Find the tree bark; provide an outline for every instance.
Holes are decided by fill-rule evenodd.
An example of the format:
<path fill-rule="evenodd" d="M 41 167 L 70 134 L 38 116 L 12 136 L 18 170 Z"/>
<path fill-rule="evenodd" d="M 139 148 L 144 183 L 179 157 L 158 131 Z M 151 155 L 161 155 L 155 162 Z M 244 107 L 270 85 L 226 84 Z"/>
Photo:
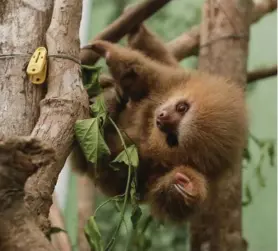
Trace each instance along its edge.
<path fill-rule="evenodd" d="M 0 98 L 1 108 L 0 117 L 1 131 L 5 136 L 20 135 L 30 135 L 39 115 L 39 103 L 43 95 L 43 87 L 40 85 L 35 85 L 31 84 L 26 75 L 24 67 L 26 63 L 30 58 L 35 49 L 40 46 L 45 44 L 45 33 L 50 23 L 50 19 L 54 1 L 44 0 L 39 1 L 35 0 L 29 0 L 27 5 L 25 1 L 17 0 L 3 0 L 0 5 L 0 54 L 9 55 L 13 53 L 19 55 L 14 57 L 0 58 Z M 38 20 L 40 21 L 38 25 Z"/>
<path fill-rule="evenodd" d="M 198 26 L 194 26 L 188 31 L 184 33 L 178 37 L 169 42 L 168 43 L 167 45 L 169 49 L 175 56 L 178 60 L 181 60 L 187 57 L 193 56 L 198 54 L 200 42 L 200 27 Z M 277 9 L 277 1 L 275 0 L 263 0 L 265 1 L 254 2 L 254 5 L 252 9 L 252 23 L 256 23 L 257 22 L 263 17 L 267 14 Z"/>
<path fill-rule="evenodd" d="M 59 174 L 72 148 L 74 137 L 74 125 L 77 119 L 82 118 L 88 115 L 88 97 L 86 91 L 83 86 L 81 78 L 80 65 L 73 61 L 68 59 L 51 57 L 49 61 L 48 86 L 48 90 L 46 96 L 41 102 L 40 117 L 35 127 L 32 132 L 32 136 L 37 137 L 49 143 L 55 150 L 59 157 L 56 164 L 43 170 L 40 170 L 27 181 L 25 199 L 30 211 L 34 214 L 39 216 L 39 225 L 44 229 L 48 229 L 47 219 L 52 201 L 52 196 L 57 180 Z M 46 34 L 46 38 L 49 54 L 54 55 L 63 54 L 78 58 L 79 52 L 79 30 L 81 15 L 81 1 L 69 0 L 70 1 L 56 0 L 54 7 L 51 24 Z"/>
<path fill-rule="evenodd" d="M 42 1 L 32 0 L 21 1 L 17 0 L 6 0 L 0 4 L 0 53 L 5 55 L 0 56 L 0 91 L 1 110 L 0 115 L 1 133 L 7 137 L 17 135 L 31 135 L 47 143 L 55 149 L 56 160 L 49 162 L 30 177 L 25 184 L 25 193 L 21 192 L 21 197 L 17 202 L 17 197 L 9 197 L 10 201 L 9 207 L 15 208 L 13 213 L 3 214 L 3 222 L 11 226 L 11 231 L 3 227 L 4 234 L 3 243 L 5 250 L 54 250 L 44 236 L 49 230 L 50 225 L 48 219 L 49 212 L 52 201 L 52 195 L 59 174 L 72 147 L 74 136 L 74 126 L 76 119 L 87 117 L 89 104 L 87 93 L 82 84 L 79 59 L 79 30 L 81 15 L 81 1 L 71 0 L 55 0 L 55 4 L 49 0 Z M 37 47 L 47 45 L 50 56 L 48 67 L 47 92 L 45 97 L 41 101 L 46 91 L 43 85 L 33 85 L 28 81 L 24 67 Z M 41 153 L 40 159 L 44 159 L 44 154 L 39 147 L 35 150 Z M 12 227 L 17 224 L 19 227 L 13 232 Z M 7 244 L 11 238 L 13 246 Z M 64 59 L 63 54 L 72 57 Z M 28 242 L 30 237 L 32 241 L 32 245 Z M 13 248 L 18 242 L 19 246 Z M 19 220 L 15 222 L 14 217 Z M 25 242 L 26 246 L 21 245 Z"/>
<path fill-rule="evenodd" d="M 197 55 L 199 50 L 200 32 L 200 26 L 196 25 L 186 32 L 174 39 L 167 43 L 167 46 L 169 50 L 179 61 L 187 57 L 193 56 Z"/>
<path fill-rule="evenodd" d="M 49 165 L 51 165 L 56 161 L 55 156 L 55 152 L 44 144 L 35 139 L 27 137 L 19 137 L 12 139 L 0 141 L 0 220 L 1 224 L 0 231 L 0 251 L 28 251 L 32 250 L 41 251 L 54 251 L 55 249 L 46 238 L 44 234 L 40 230 L 36 223 L 34 215 L 30 214 L 24 203 L 24 185 L 27 178 L 31 175 L 36 172 L 38 168 L 44 169 Z"/>
<path fill-rule="evenodd" d="M 244 88 L 246 83 L 246 73 L 248 53 L 248 48 L 249 28 L 251 17 L 252 2 L 249 0 L 236 1 L 238 0 L 206 0 L 203 9 L 203 20 L 201 25 L 200 42 L 199 69 L 208 72 L 225 76 L 232 79 L 237 83 Z M 191 227 L 191 251 L 202 251 L 206 250 L 213 251 L 238 251 L 245 250 L 246 246 L 242 238 L 241 217 L 242 200 L 241 195 L 241 163 L 235 163 L 234 168 L 226 173 L 216 182 L 211 183 L 213 186 L 211 192 L 213 199 L 209 201 L 208 209 L 193 219 Z"/>

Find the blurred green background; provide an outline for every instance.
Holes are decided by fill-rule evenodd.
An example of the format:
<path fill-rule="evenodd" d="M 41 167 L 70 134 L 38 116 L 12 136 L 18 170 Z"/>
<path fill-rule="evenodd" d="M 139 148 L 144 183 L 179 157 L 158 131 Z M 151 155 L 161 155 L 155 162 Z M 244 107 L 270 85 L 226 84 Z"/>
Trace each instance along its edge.
<path fill-rule="evenodd" d="M 252 83 L 248 89 L 247 101 L 249 106 L 250 120 L 250 132 L 254 138 L 249 141 L 249 149 L 251 157 L 250 162 L 244 162 L 243 175 L 243 198 L 246 203 L 243 207 L 243 223 L 244 237 L 248 240 L 250 251 L 277 251 L 277 193 L 276 150 L 274 155 L 275 163 L 271 166 L 268 154 L 264 154 L 264 142 L 275 142 L 276 149 L 277 89 L 277 80 L 275 76 L 267 79 Z M 171 2 L 146 22 L 150 28 L 157 33 L 166 41 L 171 40 L 187 30 L 193 25 L 199 23 L 201 19 L 201 10 L 202 0 L 189 0 L 185 1 L 177 0 Z M 137 242 L 130 243 L 130 250 L 158 250 L 162 251 L 183 250 L 188 243 L 186 237 L 187 226 L 174 227 L 170 226 L 162 226 L 152 221 L 145 233 L 144 238 L 129 230 L 127 234 L 125 227 L 121 228 L 121 235 L 115 249 L 121 251 L 131 235 L 135 236 Z M 264 66 L 270 66 L 276 64 L 277 60 L 277 13 L 275 12 L 266 16 L 252 27 L 249 51 L 248 66 L 249 70 Z M 122 13 L 123 6 L 136 1 L 128 0 L 94 0 L 92 6 L 91 24 L 86 38 L 93 37 Z M 71 174 L 69 180 L 65 211 L 67 229 L 74 244 L 76 243 L 77 220 L 76 203 L 76 189 L 75 176 Z M 116 222 L 118 215 L 114 206 L 110 205 L 102 209 L 97 219 L 104 237 L 109 239 L 112 230 L 111 225 Z M 191 57 L 181 63 L 186 67 L 192 68 L 197 66 L 197 58 Z M 97 195 L 97 205 L 103 200 L 103 196 Z M 126 219 L 128 227 L 131 230 L 129 219 Z M 99 65 L 104 65 L 102 60 Z"/>

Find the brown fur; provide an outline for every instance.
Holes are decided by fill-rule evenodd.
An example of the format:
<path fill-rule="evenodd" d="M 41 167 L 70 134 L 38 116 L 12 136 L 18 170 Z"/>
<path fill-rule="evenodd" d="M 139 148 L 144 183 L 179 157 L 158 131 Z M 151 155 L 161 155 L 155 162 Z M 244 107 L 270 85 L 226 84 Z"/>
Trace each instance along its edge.
<path fill-rule="evenodd" d="M 154 215 L 158 218 L 164 220 L 164 219 L 173 221 L 178 222 L 189 217 L 193 211 L 198 210 L 201 203 L 203 203 L 207 195 L 207 182 L 203 175 L 196 171 L 190 167 L 184 166 L 178 166 L 166 174 L 160 177 L 157 181 L 150 184 L 148 197 L 147 199 L 152 206 L 151 210 Z M 174 174 L 180 172 L 187 176 L 191 180 L 194 189 L 192 197 L 186 197 L 186 199 L 182 200 L 182 196 L 178 193 L 173 186 Z"/>
<path fill-rule="evenodd" d="M 94 50 L 104 56 L 117 85 L 130 98 L 124 110 L 119 115 L 116 122 L 119 126 L 137 146 L 139 150 L 140 162 L 138 173 L 139 190 L 142 201 L 147 201 L 150 205 L 153 213 L 157 218 L 175 221 L 183 221 L 200 207 L 205 199 L 210 182 L 226 170 L 232 168 L 234 164 L 239 162 L 245 142 L 247 130 L 246 114 L 243 90 L 229 80 L 197 71 L 186 71 L 179 67 L 175 60 L 160 42 L 156 45 L 156 38 L 144 28 L 130 37 L 131 45 L 144 50 L 146 44 L 146 57 L 142 52 L 122 47 L 103 41 L 97 41 L 93 44 Z M 166 142 L 166 136 L 155 124 L 155 113 L 164 106 L 174 106 L 180 99 L 184 99 L 190 104 L 190 108 L 181 120 L 177 130 L 178 146 L 170 147 Z M 123 194 L 126 182 L 126 170 L 114 171 L 104 162 L 99 171 L 99 175 L 96 181 L 104 192 L 109 195 Z M 176 173 L 181 173 L 189 179 L 194 191 L 193 197 L 185 197 L 178 193 L 174 186 L 176 182 L 174 177 Z M 122 150 L 122 146 L 118 136 L 113 129 L 107 128 L 105 138 L 111 150 L 113 159 Z M 156 48 L 152 53 L 148 52 L 152 48 Z M 163 58 L 159 57 L 164 53 Z"/>
<path fill-rule="evenodd" d="M 129 34 L 128 39 L 128 43 L 130 47 L 139 51 L 143 53 L 144 55 L 149 57 L 159 62 L 170 66 L 174 66 L 179 67 L 179 65 L 175 58 L 168 50 L 160 40 L 158 39 L 156 35 L 145 27 L 145 25 L 139 25 L 141 26 L 137 27 Z"/>

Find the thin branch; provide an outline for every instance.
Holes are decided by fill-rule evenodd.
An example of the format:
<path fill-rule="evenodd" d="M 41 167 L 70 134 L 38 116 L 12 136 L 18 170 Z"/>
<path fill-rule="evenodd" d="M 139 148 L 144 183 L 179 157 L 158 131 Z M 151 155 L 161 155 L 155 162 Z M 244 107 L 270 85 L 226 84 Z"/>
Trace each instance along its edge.
<path fill-rule="evenodd" d="M 49 218 L 52 227 L 57 227 L 61 229 L 65 230 L 65 225 L 63 216 L 58 206 L 58 202 L 57 202 L 55 194 L 53 196 L 53 203 L 50 209 Z M 69 237 L 67 233 L 60 231 L 62 232 L 54 233 L 51 236 L 51 240 L 55 248 L 60 251 L 72 251 L 71 244 Z"/>
<path fill-rule="evenodd" d="M 190 56 L 197 55 L 200 37 L 200 28 L 199 26 L 195 26 L 188 31 L 184 33 L 180 36 L 167 43 L 167 46 L 169 50 L 179 61 L 185 58 Z"/>
<path fill-rule="evenodd" d="M 255 82 L 255 81 L 271 77 L 276 76 L 277 76 L 277 65 L 274 65 L 274 66 L 263 68 L 253 70 L 249 72 L 248 73 L 247 78 L 247 82 L 250 83 Z"/>
<path fill-rule="evenodd" d="M 78 199 L 78 245 L 79 251 L 88 251 L 92 250 L 90 248 L 84 232 L 84 228 L 90 216 L 93 214 L 94 202 L 95 186 L 92 179 L 87 175 L 82 175 L 84 176 L 79 175 L 78 177 L 77 175 L 77 183 L 78 191 L 77 189 Z"/>
<path fill-rule="evenodd" d="M 276 10 L 277 10 L 277 1 L 275 0 L 261 0 L 261 1 L 254 3 L 254 6 L 252 16 L 252 21 L 253 23 L 258 22 L 261 18 L 267 14 Z"/>
<path fill-rule="evenodd" d="M 248 72 L 247 75 L 247 83 L 250 84 L 258 80 L 266 79 L 267 78 L 277 76 L 277 65 L 272 66 L 268 67 L 253 70 Z M 113 79 L 112 78 L 107 76 L 108 75 L 100 75 L 100 78 L 109 80 L 111 83 Z"/>
<path fill-rule="evenodd" d="M 94 38 L 94 40 L 102 39 L 103 40 L 107 40 L 113 42 L 117 42 L 125 35 L 139 24 L 143 22 L 166 4 L 172 0 L 147 0 L 139 4 L 125 12 L 105 29 Z M 82 64 L 92 64 L 96 63 L 99 58 L 99 56 L 93 52 L 90 48 L 90 46 L 87 46 L 81 49 L 80 57 Z M 89 44 L 93 42 L 92 39 Z"/>
<path fill-rule="evenodd" d="M 86 174 L 87 172 L 86 168 L 88 167 L 88 163 L 82 152 L 81 148 L 77 144 L 73 150 L 68 159 L 68 163 L 73 170 L 79 170 L 76 172 L 77 180 L 77 198 L 78 220 L 78 234 L 77 238 L 78 242 L 78 247 L 79 251 L 89 251 L 91 250 L 85 235 L 84 232 L 84 228 L 90 216 L 93 214 L 95 189 L 95 185 L 92 179 Z M 84 173 L 80 172 L 84 171 Z"/>
<path fill-rule="evenodd" d="M 197 55 L 197 54 L 199 50 L 200 34 L 200 30 L 199 26 L 195 26 L 189 30 L 178 37 L 169 42 L 168 43 L 167 45 L 169 49 L 175 56 L 178 60 L 181 60 L 185 58 L 190 56 Z M 275 0 L 269 0 L 265 1 L 255 2 L 253 5 L 252 19 L 252 23 L 256 23 L 257 22 L 263 17 L 267 14 L 276 10 L 277 8 L 277 1 Z"/>

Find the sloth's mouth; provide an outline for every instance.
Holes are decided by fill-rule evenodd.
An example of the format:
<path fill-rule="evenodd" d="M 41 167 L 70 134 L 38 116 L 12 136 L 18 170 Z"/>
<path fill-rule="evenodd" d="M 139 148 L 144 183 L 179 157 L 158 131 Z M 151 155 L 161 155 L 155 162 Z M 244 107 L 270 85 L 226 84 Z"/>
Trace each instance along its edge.
<path fill-rule="evenodd" d="M 178 146 L 178 139 L 176 133 L 171 132 L 171 133 L 166 134 L 166 140 L 167 144 L 169 147 L 173 147 Z"/>
<path fill-rule="evenodd" d="M 176 129 L 176 125 L 172 123 L 167 123 L 159 121 L 161 120 L 156 120 L 156 125 L 159 130 L 165 134 L 166 138 L 166 142 L 169 147 L 173 147 L 178 146 L 178 141 Z"/>

